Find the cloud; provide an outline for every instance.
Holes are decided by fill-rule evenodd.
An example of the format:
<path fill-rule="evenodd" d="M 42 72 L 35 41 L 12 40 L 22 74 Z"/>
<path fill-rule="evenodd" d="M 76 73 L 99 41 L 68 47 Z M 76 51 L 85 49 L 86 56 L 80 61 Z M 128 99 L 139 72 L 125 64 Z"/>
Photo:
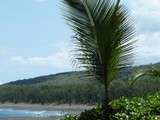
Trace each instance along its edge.
<path fill-rule="evenodd" d="M 150 32 L 152 33 L 147 33 L 141 34 L 137 37 L 138 41 L 137 42 L 137 47 L 136 51 L 137 49 L 136 60 L 136 64 L 146 64 L 151 63 L 160 62 L 160 51 L 159 53 L 160 47 L 160 32 Z"/>
<path fill-rule="evenodd" d="M 14 56 L 10 58 L 11 61 L 20 65 L 26 66 L 25 65 L 29 66 L 44 67 L 53 67 L 54 69 L 58 68 L 56 69 L 66 69 L 66 68 L 70 69 L 71 67 L 70 61 L 69 58 L 69 52 L 65 51 L 60 51 L 62 52 L 58 52 L 52 55 L 46 56 L 42 56 L 36 57 L 38 56 L 32 57 L 28 57 L 18 56 Z"/>
<path fill-rule="evenodd" d="M 136 22 L 136 26 L 137 30 L 139 33 L 150 32 L 155 32 L 160 31 L 160 9 L 159 4 L 160 6 L 160 0 L 153 0 L 152 2 L 149 0 L 133 0 L 135 1 L 130 1 L 129 4 L 129 10 L 130 8 L 132 12 Z"/>
<path fill-rule="evenodd" d="M 160 6 L 160 0 L 152 0 L 152 2 L 149 0 L 134 0 L 129 2 L 127 0 L 126 2 L 128 5 L 129 10 L 131 10 L 132 15 L 135 19 L 136 28 L 137 36 L 137 45 L 135 58 L 136 64 L 146 64 L 151 63 L 160 62 L 160 51 L 159 53 L 160 47 L 160 13 L 160 9 L 159 4 Z"/>

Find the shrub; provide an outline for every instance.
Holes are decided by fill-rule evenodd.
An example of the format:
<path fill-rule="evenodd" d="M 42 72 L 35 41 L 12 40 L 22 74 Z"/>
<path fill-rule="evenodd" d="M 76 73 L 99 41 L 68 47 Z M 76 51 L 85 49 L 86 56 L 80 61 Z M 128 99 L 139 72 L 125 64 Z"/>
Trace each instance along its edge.
<path fill-rule="evenodd" d="M 96 107 L 98 108 L 94 108 L 90 110 L 87 110 L 81 113 L 78 119 L 79 120 L 100 120 L 102 117 L 102 108 L 100 107 Z"/>
<path fill-rule="evenodd" d="M 67 115 L 69 116 L 65 116 L 64 120 L 78 120 L 78 117 L 76 116 Z"/>
<path fill-rule="evenodd" d="M 123 97 L 117 100 L 112 101 L 108 107 L 107 111 L 103 109 L 99 106 L 90 110 L 87 110 L 81 113 L 79 117 L 70 117 L 64 119 L 67 120 L 158 120 L 158 117 L 156 116 L 160 115 L 160 92 L 159 92 L 152 94 L 148 94 L 147 96 L 143 97 L 137 97 L 129 98 Z"/>
<path fill-rule="evenodd" d="M 148 104 L 148 101 L 142 98 L 135 97 L 131 99 L 123 97 L 121 99 L 113 101 L 112 103 L 112 107 L 115 109 L 118 109 L 118 112 L 112 116 L 112 119 L 117 120 L 156 120 L 155 113 L 154 114 Z"/>

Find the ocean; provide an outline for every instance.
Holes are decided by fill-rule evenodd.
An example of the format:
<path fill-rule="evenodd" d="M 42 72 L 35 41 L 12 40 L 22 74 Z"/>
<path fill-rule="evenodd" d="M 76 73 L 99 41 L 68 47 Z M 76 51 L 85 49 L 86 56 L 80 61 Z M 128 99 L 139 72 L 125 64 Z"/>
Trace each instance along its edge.
<path fill-rule="evenodd" d="M 1 120 L 3 118 L 28 118 L 26 117 L 31 118 L 41 118 L 56 117 L 61 117 L 67 114 L 67 112 L 57 111 L 52 111 L 42 110 L 44 111 L 40 110 L 39 111 L 37 110 L 38 111 L 32 110 L 25 110 L 27 109 L 23 110 L 24 109 L 19 110 L 10 108 L 1 108 L 0 111 L 0 116 Z"/>

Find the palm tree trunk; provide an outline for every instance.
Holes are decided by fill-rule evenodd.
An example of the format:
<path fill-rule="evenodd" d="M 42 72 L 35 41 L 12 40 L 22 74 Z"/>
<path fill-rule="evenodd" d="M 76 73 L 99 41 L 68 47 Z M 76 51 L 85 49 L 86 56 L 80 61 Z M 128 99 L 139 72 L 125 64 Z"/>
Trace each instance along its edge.
<path fill-rule="evenodd" d="M 105 84 L 105 95 L 104 102 L 102 106 L 105 110 L 106 109 L 109 103 L 109 93 L 108 86 L 109 85 Z"/>
<path fill-rule="evenodd" d="M 108 106 L 109 102 L 109 94 L 108 85 L 106 85 L 105 88 L 105 102 Z"/>
<path fill-rule="evenodd" d="M 104 101 L 103 106 L 102 104 L 103 109 L 107 109 L 108 108 L 109 100 L 109 90 L 108 86 L 109 88 L 108 81 L 107 70 L 107 66 L 105 65 L 103 65 L 103 77 L 105 88 L 105 92 Z"/>
<path fill-rule="evenodd" d="M 105 114 L 107 118 L 108 116 L 109 115 L 113 112 L 113 108 L 112 107 L 109 103 L 110 102 L 109 95 L 109 85 L 107 84 L 105 84 L 105 97 L 103 105 L 102 103 L 102 107 L 104 114 L 104 116 Z"/>

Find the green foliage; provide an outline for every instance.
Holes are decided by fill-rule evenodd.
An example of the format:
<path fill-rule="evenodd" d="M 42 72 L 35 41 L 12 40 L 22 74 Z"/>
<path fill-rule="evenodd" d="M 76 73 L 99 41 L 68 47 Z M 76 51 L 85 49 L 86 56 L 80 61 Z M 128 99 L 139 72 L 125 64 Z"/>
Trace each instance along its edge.
<path fill-rule="evenodd" d="M 102 118 L 102 111 L 101 107 L 96 107 L 98 108 L 94 108 L 90 110 L 87 110 L 81 113 L 78 119 L 79 120 L 98 120 Z"/>
<path fill-rule="evenodd" d="M 13 85 L 1 86 L 0 89 L 0 102 L 5 102 L 18 103 L 38 103 L 45 104 L 49 103 L 66 104 L 79 103 L 84 104 L 91 103 L 89 104 L 101 103 L 102 99 L 103 93 L 100 93 L 104 90 L 100 90 L 98 86 L 96 85 L 92 85 L 88 84 L 84 85 L 66 85 L 62 86 L 52 85 L 47 84 L 49 85 L 44 85 L 18 86 Z"/>
<path fill-rule="evenodd" d="M 15 85 L 19 86 L 28 85 L 42 85 L 40 84 L 46 85 L 50 84 L 55 85 L 73 85 L 86 84 L 90 82 L 91 79 L 92 81 L 92 79 L 84 77 L 85 75 L 86 77 L 86 73 L 82 71 L 77 71 L 79 72 L 68 72 L 55 74 L 43 76 L 41 76 L 33 78 L 21 80 L 14 81 L 6 84 L 4 85 Z"/>
<path fill-rule="evenodd" d="M 147 107 L 150 108 L 151 112 L 158 114 L 160 114 L 160 92 L 156 92 L 158 93 L 150 94 L 147 96 L 146 95 L 147 103 Z"/>
<path fill-rule="evenodd" d="M 105 92 L 105 103 L 109 102 L 108 88 L 111 83 L 116 77 L 118 73 L 121 69 L 132 65 L 131 59 L 132 57 L 134 46 L 134 28 L 133 26 L 127 10 L 120 2 L 120 0 L 63 0 L 65 8 L 65 15 L 64 13 L 65 18 L 71 27 L 74 33 L 74 39 L 75 51 L 74 55 L 76 63 L 81 67 L 87 71 L 88 75 L 104 84 Z"/>
<path fill-rule="evenodd" d="M 121 119 L 124 120 L 155 120 L 155 113 L 153 113 L 150 107 L 147 103 L 148 101 L 142 98 L 139 98 L 135 97 L 131 99 L 129 99 L 124 97 L 120 99 L 112 102 L 112 106 L 114 109 L 118 109 L 118 113 L 117 113 L 112 117 L 116 119 L 117 120 Z"/>
<path fill-rule="evenodd" d="M 64 103 L 73 104 L 71 103 L 76 104 L 76 103 L 83 104 L 91 104 L 102 103 L 104 98 L 104 86 L 93 80 L 90 82 L 76 78 L 75 83 L 71 83 L 75 80 L 67 79 L 66 78 L 67 81 L 59 79 L 59 83 L 57 84 L 56 85 L 54 81 L 51 81 L 48 83 L 29 85 L 21 85 L 23 86 L 17 85 L 6 85 L 0 86 L 0 102 L 10 102 L 17 103 L 21 102 L 30 103 L 39 103 L 44 104 L 51 103 L 66 104 Z M 119 97 L 124 96 L 131 96 L 129 97 L 136 96 L 142 96 L 147 93 L 150 92 L 155 92 L 159 90 L 160 90 L 160 81 L 158 78 L 150 80 L 151 79 L 145 78 L 137 81 L 133 86 L 129 86 L 128 84 L 128 80 L 117 80 L 113 81 L 109 89 L 109 94 L 110 100 L 118 99 Z M 68 81 L 69 83 L 67 84 L 64 83 Z"/>
<path fill-rule="evenodd" d="M 78 118 L 79 117 L 75 116 L 68 115 L 66 116 L 65 117 L 63 120 L 78 120 Z"/>
<path fill-rule="evenodd" d="M 158 93 L 150 94 L 149 94 L 143 97 L 135 97 L 131 98 L 123 97 L 117 100 L 115 100 L 110 103 L 110 107 L 108 107 L 108 111 L 106 111 L 101 107 L 94 108 L 90 110 L 87 110 L 81 113 L 79 117 L 74 120 L 158 120 L 158 117 L 156 116 L 160 115 L 160 92 L 156 92 Z"/>
<path fill-rule="evenodd" d="M 53 75 L 43 76 L 35 78 L 13 82 L 5 85 L 1 85 L 0 88 L 0 102 L 4 103 L 5 102 L 10 102 L 17 103 L 21 102 L 30 103 L 39 103 L 43 104 L 52 103 L 65 104 L 63 103 L 73 104 L 77 103 L 84 104 L 91 104 L 102 103 L 104 99 L 104 86 L 97 81 L 93 80 L 90 78 L 82 77 L 85 76 L 85 72 L 67 72 L 69 73 L 64 73 Z M 133 85 L 134 86 L 129 86 L 129 84 L 130 80 L 126 79 L 135 71 L 142 71 L 152 67 L 154 67 L 158 70 L 160 68 L 160 64 L 152 64 L 154 65 L 149 65 L 133 67 L 126 68 L 121 70 L 117 77 L 111 84 L 109 88 L 109 96 L 110 100 L 118 99 L 119 97 L 124 96 L 132 97 L 135 96 L 142 96 L 147 93 L 150 92 L 155 92 L 160 90 L 160 79 L 156 77 L 154 77 L 144 76 L 143 78 L 139 78 Z"/>
<path fill-rule="evenodd" d="M 114 100 L 111 104 L 113 108 L 113 109 L 117 109 L 119 111 L 112 117 L 115 118 L 117 120 L 121 119 L 122 120 L 155 120 L 159 119 L 157 117 L 160 113 L 159 114 L 160 108 L 160 92 L 157 92 L 153 94 L 147 94 L 146 96 L 142 97 L 137 97 L 129 98 L 123 97 L 117 100 Z"/>
<path fill-rule="evenodd" d="M 65 9 L 65 15 L 64 13 L 65 18 L 68 22 L 72 29 L 75 34 L 74 37 L 74 43 L 76 47 L 74 55 L 80 66 L 85 68 L 89 73 L 93 72 L 93 76 L 98 77 L 101 82 L 106 82 L 107 84 L 111 82 L 115 77 L 120 69 L 125 67 L 131 64 L 129 61 L 132 54 L 133 46 L 134 29 L 129 17 L 128 12 L 120 2 L 120 0 L 103 0 L 99 1 L 95 0 L 64 0 Z"/>

